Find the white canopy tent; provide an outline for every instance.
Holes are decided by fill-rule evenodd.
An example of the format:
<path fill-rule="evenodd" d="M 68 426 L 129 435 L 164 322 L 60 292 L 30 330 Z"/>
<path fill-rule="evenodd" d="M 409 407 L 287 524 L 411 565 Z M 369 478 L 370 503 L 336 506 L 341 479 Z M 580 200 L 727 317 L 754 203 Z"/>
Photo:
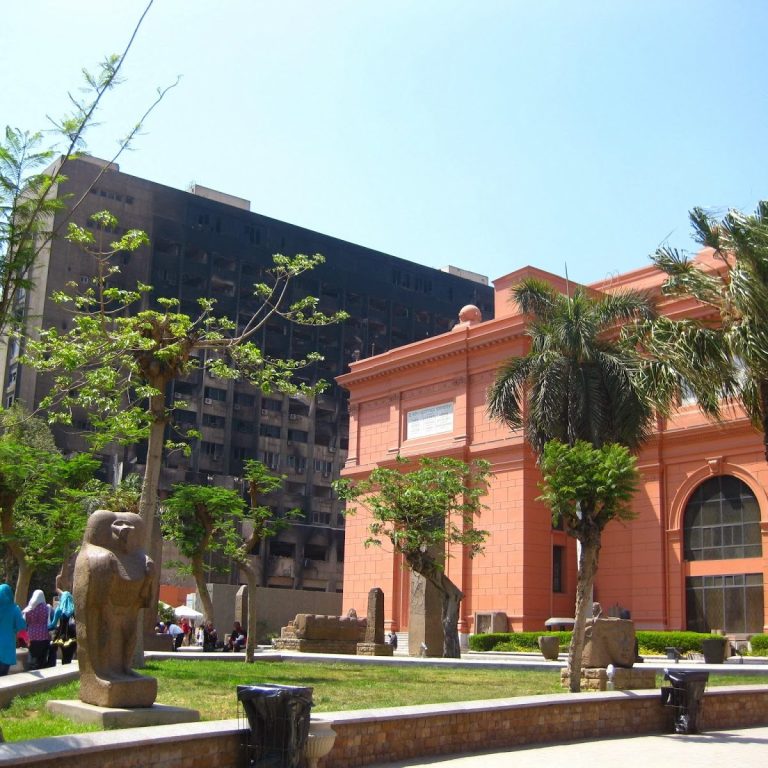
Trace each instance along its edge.
<path fill-rule="evenodd" d="M 185 605 L 182 605 L 174 608 L 174 612 L 175 616 L 180 619 L 185 618 L 195 620 L 200 620 L 204 617 L 202 613 Z"/>

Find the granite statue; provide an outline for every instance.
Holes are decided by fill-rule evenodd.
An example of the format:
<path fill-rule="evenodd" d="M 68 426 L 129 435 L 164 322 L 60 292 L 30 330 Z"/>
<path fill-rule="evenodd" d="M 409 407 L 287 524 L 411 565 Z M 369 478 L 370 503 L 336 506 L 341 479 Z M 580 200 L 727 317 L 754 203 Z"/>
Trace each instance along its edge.
<path fill-rule="evenodd" d="M 143 549 L 144 523 L 140 516 L 134 513 L 97 510 L 88 520 L 82 546 L 76 560 L 74 575 L 74 598 L 77 606 L 76 625 L 79 663 L 81 675 L 80 699 L 87 704 L 113 708 L 151 707 L 157 695 L 157 682 L 155 678 L 140 675 L 132 669 L 140 611 L 151 602 L 154 563 Z"/>

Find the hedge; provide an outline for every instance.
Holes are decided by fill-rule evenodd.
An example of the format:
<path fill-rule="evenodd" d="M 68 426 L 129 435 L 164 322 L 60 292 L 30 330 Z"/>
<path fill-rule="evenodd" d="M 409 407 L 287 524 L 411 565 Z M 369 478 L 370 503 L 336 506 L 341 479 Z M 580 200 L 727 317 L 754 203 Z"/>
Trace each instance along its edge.
<path fill-rule="evenodd" d="M 752 636 L 751 636 L 749 641 L 751 646 L 751 654 L 755 656 L 768 656 L 768 634 L 757 634 Z"/>
<path fill-rule="evenodd" d="M 538 631 L 532 632 L 492 633 L 471 635 L 469 639 L 469 649 L 476 651 L 506 651 L 529 652 L 538 651 L 537 638 L 543 635 L 555 635 L 559 637 L 561 647 L 566 647 L 570 644 L 571 632 L 555 632 Z M 678 631 L 667 632 L 657 631 L 637 631 L 636 636 L 639 646 L 644 652 L 659 655 L 665 655 L 667 647 L 674 647 L 683 653 L 701 651 L 703 639 L 712 637 L 712 634 Z M 758 635 L 754 638 L 765 638 L 766 653 L 768 653 L 768 635 Z M 753 653 L 755 647 L 753 639 Z"/>
<path fill-rule="evenodd" d="M 521 632 L 477 634 L 469 636 L 469 646 L 472 651 L 506 651 L 529 652 L 538 652 L 538 637 L 544 635 L 555 635 L 559 637 L 561 646 L 567 646 L 570 642 L 572 632 L 549 632 L 538 631 L 534 632 Z"/>
<path fill-rule="evenodd" d="M 665 655 L 667 647 L 673 647 L 684 653 L 702 651 L 702 641 L 712 637 L 712 633 L 701 633 L 685 631 L 637 631 L 636 636 L 639 647 L 645 651 L 658 655 Z"/>

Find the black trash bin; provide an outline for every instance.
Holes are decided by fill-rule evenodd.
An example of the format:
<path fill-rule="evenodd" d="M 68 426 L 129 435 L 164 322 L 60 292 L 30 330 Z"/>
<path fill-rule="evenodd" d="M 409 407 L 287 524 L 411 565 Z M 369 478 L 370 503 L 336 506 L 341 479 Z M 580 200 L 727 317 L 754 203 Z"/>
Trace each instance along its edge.
<path fill-rule="evenodd" d="M 251 768 L 298 768 L 308 737 L 313 688 L 309 687 L 291 686 L 273 684 L 237 685 L 237 697 L 247 718 L 249 727 L 245 765 Z"/>
<path fill-rule="evenodd" d="M 666 669 L 664 674 L 665 680 L 670 680 L 671 686 L 662 687 L 661 692 L 663 704 L 674 708 L 674 728 L 676 733 L 688 734 L 697 732 L 697 718 L 701 702 L 708 679 L 709 673 L 705 671 L 682 669 Z"/>

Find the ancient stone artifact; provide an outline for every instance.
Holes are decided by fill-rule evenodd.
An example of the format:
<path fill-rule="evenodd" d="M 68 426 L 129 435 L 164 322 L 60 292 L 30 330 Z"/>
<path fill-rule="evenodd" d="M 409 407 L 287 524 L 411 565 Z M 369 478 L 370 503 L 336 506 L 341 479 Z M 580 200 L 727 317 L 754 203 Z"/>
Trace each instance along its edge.
<path fill-rule="evenodd" d="M 364 641 L 357 643 L 357 655 L 388 656 L 393 654 L 393 647 L 384 641 L 384 594 L 381 588 L 377 587 L 369 590 L 365 637 Z"/>
<path fill-rule="evenodd" d="M 559 657 L 560 643 L 559 637 L 555 635 L 543 635 L 538 637 L 537 642 L 540 649 L 545 659 L 550 660 L 557 661 Z"/>
<path fill-rule="evenodd" d="M 423 656 L 438 657 L 442 656 L 444 640 L 444 634 L 441 617 L 441 597 L 436 587 L 421 575 L 411 571 L 410 580 L 410 614 L 408 628 L 409 656 Z"/>
<path fill-rule="evenodd" d="M 297 614 L 295 619 L 282 628 L 280 638 L 273 640 L 273 647 L 279 650 L 290 650 L 320 653 L 337 653 L 353 655 L 357 653 L 357 644 L 365 641 L 367 620 L 348 615 L 343 617 L 309 614 Z"/>
<path fill-rule="evenodd" d="M 585 633 L 585 641 L 582 658 L 582 666 L 592 668 L 606 668 L 610 663 L 616 667 L 631 668 L 635 661 L 635 634 L 634 625 L 631 620 L 599 617 L 588 621 Z"/>
<path fill-rule="evenodd" d="M 143 521 L 138 514 L 98 510 L 91 515 L 87 524 L 83 544 L 76 560 L 74 578 L 74 598 L 78 608 L 76 617 L 79 665 L 81 674 L 80 700 L 97 706 L 128 708 L 153 706 L 157 693 L 157 679 L 140 675 L 131 668 L 135 648 L 139 614 L 151 601 L 152 579 L 154 565 L 143 549 Z"/>

